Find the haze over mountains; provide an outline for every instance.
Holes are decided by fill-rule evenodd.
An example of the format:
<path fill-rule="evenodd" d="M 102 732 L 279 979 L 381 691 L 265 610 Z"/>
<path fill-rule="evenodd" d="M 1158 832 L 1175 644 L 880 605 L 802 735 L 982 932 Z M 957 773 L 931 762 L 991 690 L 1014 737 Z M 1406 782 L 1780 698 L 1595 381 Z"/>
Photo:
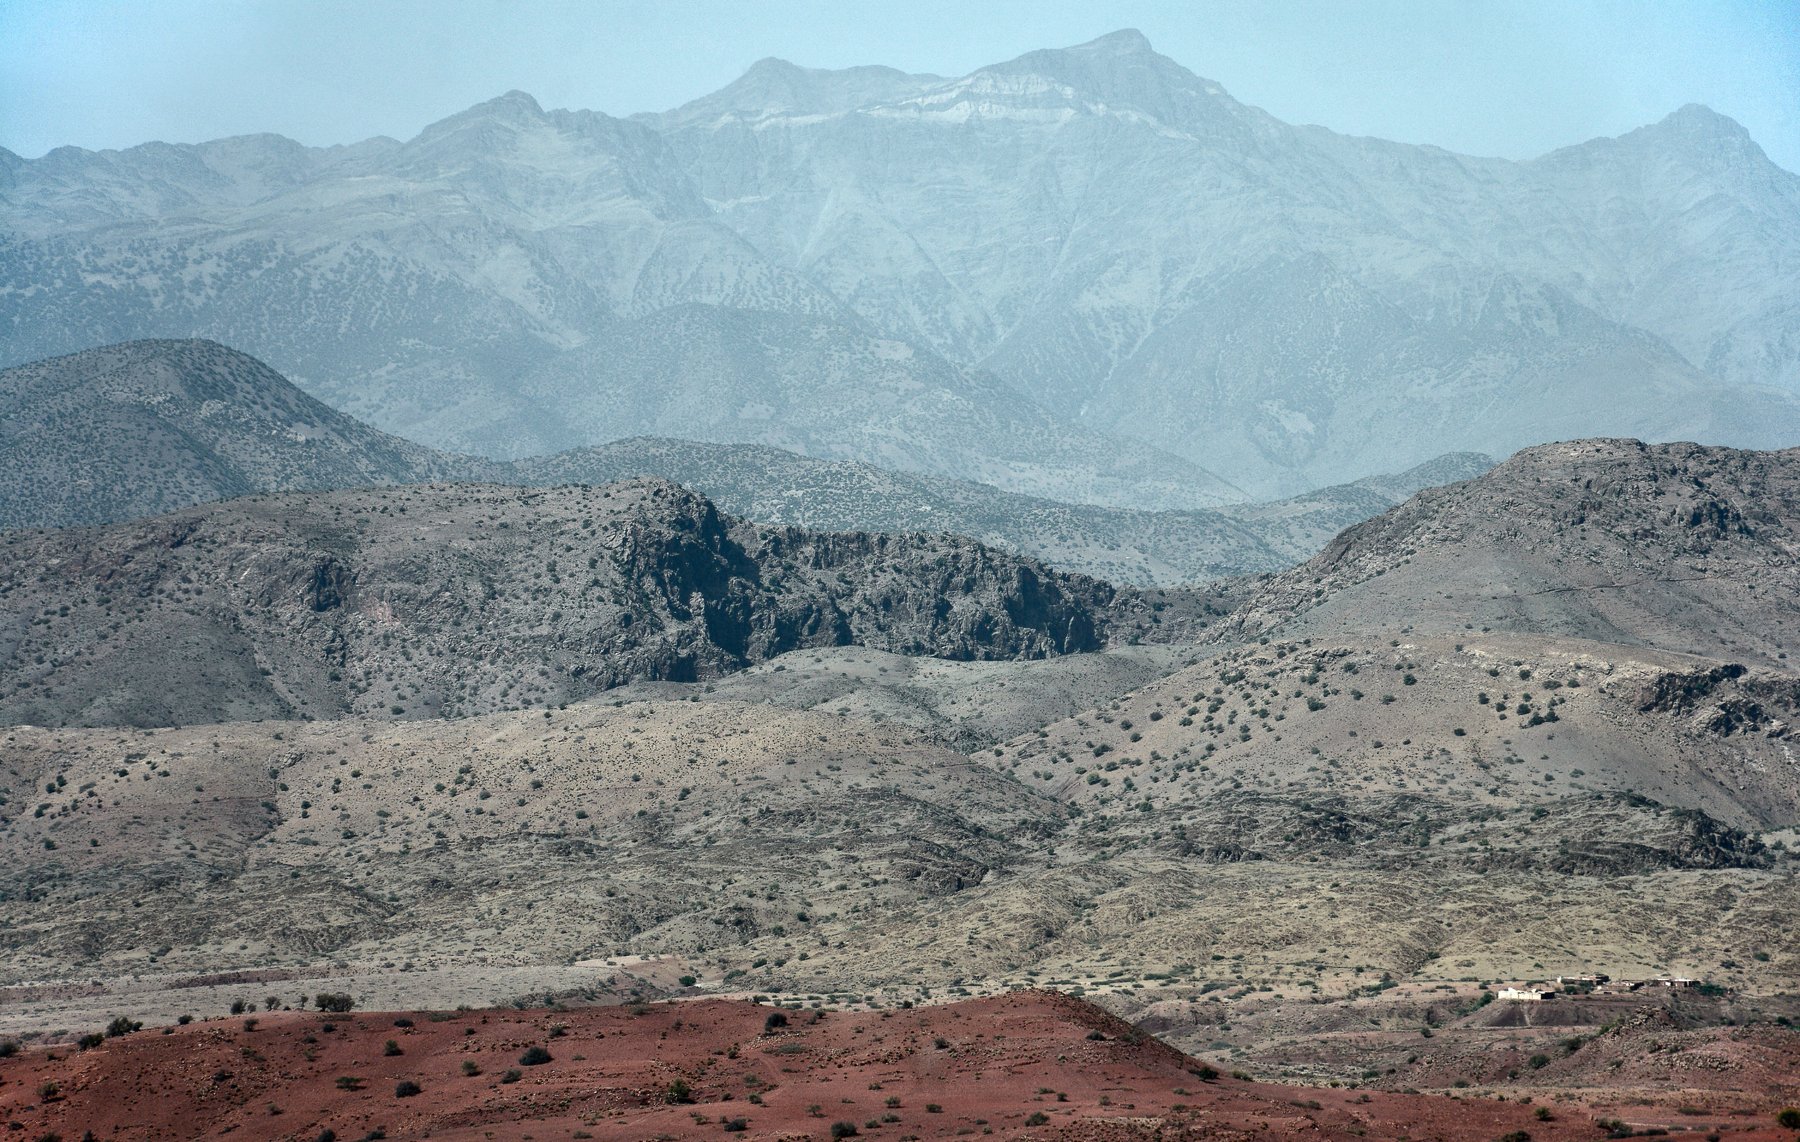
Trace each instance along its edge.
<path fill-rule="evenodd" d="M 590 112 L 547 111 L 516 91 L 432 125 L 415 138 L 311 149 L 274 136 L 0 159 L 0 362 L 13 364 L 127 338 L 210 336 L 257 355 L 320 398 L 385 430 L 435 446 L 510 458 L 644 434 L 762 445 L 989 483 L 1013 492 L 1141 509 L 1198 508 L 1347 482 L 1458 450 L 1499 454 L 1548 439 L 1611 434 L 1761 446 L 1791 445 L 1800 422 L 1800 178 L 1772 164 L 1731 120 L 1692 105 L 1647 128 L 1515 163 L 1280 124 L 1122 32 L 945 79 L 870 68 L 824 73 L 766 60 L 729 87 L 674 111 L 622 120 Z"/>
<path fill-rule="evenodd" d="M 820 1137 L 835 1095 L 833 1136 L 916 1136 L 1578 1139 L 1687 1128 L 1749 1139 L 1800 1091 L 1800 759 L 1800 181 L 1705 108 L 1520 163 L 1283 125 L 1123 33 L 950 77 L 760 62 L 736 83 L 675 110 L 620 119 L 507 94 L 398 140 L 311 149 L 273 135 L 0 160 L 0 1033 L 8 1128 L 63 1137 L 130 1119 L 116 1085 L 173 1082 L 201 1111 L 154 1110 L 168 1136 L 199 1120 L 246 1137 Z M 1498 985 L 1597 973 L 1685 986 L 1496 1004 Z M 294 990 L 344 992 L 359 1011 L 208 1020 L 247 995 L 276 1010 Z M 82 1032 L 187 1014 L 200 1025 L 116 1042 Z M 554 1023 L 524 1010 L 611 1002 L 631 1011 Z M 1068 996 L 933 1003 L 1039 987 Z M 652 997 L 731 1001 L 652 1010 Z"/>
<path fill-rule="evenodd" d="M 1115 582 L 1166 586 L 1243 573 L 1280 570 L 1313 553 L 1325 539 L 1428 486 L 1473 476 L 1492 465 L 1486 457 L 1454 453 L 1417 468 L 1276 502 L 1162 512 L 1070 504 L 1007 493 L 988 485 L 809 457 L 764 446 L 637 438 L 511 462 L 441 452 L 383 434 L 307 396 L 260 361 L 214 342 L 134 341 L 0 371 L 0 529 L 122 522 L 243 494 L 453 481 L 536 485 L 603 484 L 645 475 L 674 481 L 751 520 L 831 531 L 885 531 L 965 536 Z"/>

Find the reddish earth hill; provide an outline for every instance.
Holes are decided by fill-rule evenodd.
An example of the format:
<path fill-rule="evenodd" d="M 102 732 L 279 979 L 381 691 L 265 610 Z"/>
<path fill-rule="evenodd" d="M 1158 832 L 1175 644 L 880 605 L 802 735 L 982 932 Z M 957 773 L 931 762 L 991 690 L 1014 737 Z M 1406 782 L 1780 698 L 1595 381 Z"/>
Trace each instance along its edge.
<path fill-rule="evenodd" d="M 812 1013 L 725 1001 L 667 1003 L 635 1008 L 438 1013 L 272 1014 L 127 1034 L 86 1051 L 32 1049 L 0 1062 L 0 1138 L 118 1140 L 215 1138 L 353 1142 L 362 1139 L 528 1140 L 721 1138 L 819 1140 L 848 1136 L 895 1140 L 964 1136 L 1050 1139 L 1594 1139 L 1603 1135 L 1589 1116 L 1570 1111 L 1540 1122 L 1534 1108 L 1510 1102 L 1279 1086 L 1211 1075 L 1199 1063 L 1085 1003 L 1053 993 L 1024 992 L 942 1006 L 898 1010 Z M 1732 1132 L 1735 1140 L 1788 1138 L 1768 1128 Z"/>

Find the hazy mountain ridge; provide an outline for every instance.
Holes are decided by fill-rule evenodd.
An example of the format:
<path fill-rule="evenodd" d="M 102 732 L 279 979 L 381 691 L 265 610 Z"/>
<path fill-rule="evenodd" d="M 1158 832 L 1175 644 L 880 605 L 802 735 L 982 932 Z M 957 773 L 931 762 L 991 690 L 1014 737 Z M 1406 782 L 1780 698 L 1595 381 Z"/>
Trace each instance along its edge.
<path fill-rule="evenodd" d="M 1129 584 L 1168 586 L 1227 575 L 1279 570 L 1311 554 L 1325 538 L 1395 503 L 1420 485 L 1468 477 L 1492 464 L 1483 457 L 1449 456 L 1418 472 L 1378 478 L 1367 485 L 1327 489 L 1287 502 L 1213 511 L 1155 512 L 1096 507 L 1015 495 L 987 485 L 810 457 L 770 447 L 642 438 L 510 462 L 445 453 L 387 436 L 313 400 L 259 361 L 210 341 L 130 342 L 0 372 L 0 478 L 0 529 L 120 522 L 250 493 L 455 481 L 537 485 L 609 483 L 638 476 L 663 477 L 704 493 L 732 513 L 757 521 L 833 531 L 887 531 L 963 535 L 1070 570 Z"/>
<path fill-rule="evenodd" d="M 411 142 L 314 152 L 263 136 L 183 148 L 159 145 L 97 156 L 97 177 L 83 181 L 84 154 L 65 147 L 8 190 L 9 235 L 0 247 L 0 318 L 8 357 L 23 360 L 146 335 L 204 335 L 252 348 L 339 409 L 436 446 L 514 457 L 654 430 L 710 410 L 699 424 L 717 439 L 805 444 L 819 453 L 909 464 L 964 477 L 1015 481 L 1022 490 L 1177 507 L 1241 499 L 1243 494 L 1200 468 L 1130 441 L 1104 439 L 1050 417 L 989 378 L 961 372 L 927 349 L 882 336 L 803 276 L 769 261 L 716 220 L 658 135 L 647 127 L 587 112 L 546 112 L 517 91 L 430 126 Z M 698 405 L 667 383 L 672 373 L 700 383 L 706 398 Z M 606 398 L 622 389 L 639 399 L 626 405 Z"/>
<path fill-rule="evenodd" d="M 951 80 L 872 68 L 826 73 L 765 60 L 736 84 L 672 112 L 623 119 L 544 109 L 516 91 L 434 124 L 414 139 L 313 150 L 270 136 L 10 161 L 0 259 L 0 360 L 20 361 L 142 335 L 211 336 L 259 354 L 314 393 L 380 427 L 445 447 L 514 456 L 648 433 L 765 444 L 996 484 L 1021 493 L 1134 507 L 1211 507 L 1241 494 L 1282 494 L 1421 462 L 1446 449 L 1501 453 L 1546 439 L 1610 434 L 1775 446 L 1800 433 L 1800 179 L 1770 163 L 1738 126 L 1702 108 L 1682 108 L 1659 124 L 1517 164 L 1285 125 L 1154 52 L 1133 32 L 1072 48 L 1037 52 Z"/>
<path fill-rule="evenodd" d="M 1691 421 L 1689 434 L 1758 443 L 1758 412 L 1706 413 L 1715 393 L 1693 368 L 1721 358 L 1698 347 L 1716 294 L 1731 296 L 1732 337 L 1755 325 L 1767 345 L 1789 344 L 1791 270 L 1778 252 L 1800 243 L 1800 180 L 1769 163 L 1728 119 L 1690 108 L 1623 140 L 1599 140 L 1531 164 L 1478 159 L 1279 124 L 1122 34 L 1061 52 L 1035 52 L 888 107 L 750 128 L 728 121 L 675 133 L 672 140 L 740 231 L 825 280 L 878 323 L 905 327 L 907 299 L 874 294 L 854 253 L 872 229 L 906 235 L 914 274 L 934 282 L 925 336 L 954 360 L 980 361 L 1060 413 L 1227 460 L 1213 465 L 1252 485 L 1249 468 L 1341 473 L 1359 432 L 1400 424 L 1435 440 L 1448 427 L 1472 434 L 1445 444 L 1499 452 L 1549 437 L 1595 434 L 1635 384 L 1652 383 Z M 908 173 L 934 122 L 974 135 L 983 145 L 934 164 L 928 186 Z M 1791 362 L 1728 379 L 1793 386 Z M 1489 411 L 1472 429 L 1454 422 L 1459 399 Z M 1408 404 L 1443 399 L 1441 420 L 1420 422 Z M 1774 398 L 1779 433 L 1795 429 L 1787 397 Z M 1505 397 L 1529 407 L 1536 388 L 1545 396 L 1521 423 Z M 1656 437 L 1669 426 L 1639 422 L 1631 431 Z M 866 133 L 885 133 L 887 148 L 861 146 Z M 1410 446 L 1400 430 L 1379 451 Z M 1090 174 L 1094 153 L 1118 161 Z"/>
<path fill-rule="evenodd" d="M 592 481 L 647 475 L 669 479 L 703 492 L 730 511 L 754 519 L 831 530 L 862 529 L 959 534 L 1120 583 L 1171 586 L 1225 576 L 1286 569 L 1344 528 L 1387 509 L 1420 488 L 1471 478 L 1492 467 L 1493 460 L 1473 454 L 1451 454 L 1415 469 L 1267 503 L 1228 505 L 1209 511 L 1134 511 L 1021 496 L 976 483 L 885 470 L 853 462 L 825 461 L 754 445 L 714 445 L 681 440 L 638 438 L 518 462 L 513 469 L 529 484 Z"/>
<path fill-rule="evenodd" d="M 498 477 L 501 465 L 449 455 L 373 430 L 305 395 L 258 360 L 213 343 L 189 340 L 132 342 L 0 371 L 0 482 L 0 529 L 102 523 L 146 517 L 201 503 L 259 492 Z"/>

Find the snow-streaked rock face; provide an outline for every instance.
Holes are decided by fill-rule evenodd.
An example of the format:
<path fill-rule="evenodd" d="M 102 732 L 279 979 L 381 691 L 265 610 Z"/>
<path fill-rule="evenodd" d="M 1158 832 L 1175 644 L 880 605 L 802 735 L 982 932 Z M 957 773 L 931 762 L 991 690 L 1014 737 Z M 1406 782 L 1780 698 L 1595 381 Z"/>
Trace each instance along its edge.
<path fill-rule="evenodd" d="M 1740 126 L 1702 107 L 1684 107 L 1658 124 L 1519 164 L 1281 124 L 1122 32 L 945 79 L 871 67 L 830 73 L 767 59 L 725 89 L 676 110 L 627 120 L 543 108 L 516 91 L 430 126 L 415 139 L 311 150 L 274 135 L 96 153 L 71 149 L 0 163 L 0 362 L 11 363 L 131 337 L 208 335 L 257 353 L 323 398 L 382 427 L 440 445 L 512 456 L 643 433 L 760 443 L 995 483 L 1019 492 L 1136 506 L 1191 507 L 1358 478 L 1456 449 L 1500 453 L 1541 440 L 1607 434 L 1774 446 L 1800 436 L 1800 178 L 1771 164 Z"/>

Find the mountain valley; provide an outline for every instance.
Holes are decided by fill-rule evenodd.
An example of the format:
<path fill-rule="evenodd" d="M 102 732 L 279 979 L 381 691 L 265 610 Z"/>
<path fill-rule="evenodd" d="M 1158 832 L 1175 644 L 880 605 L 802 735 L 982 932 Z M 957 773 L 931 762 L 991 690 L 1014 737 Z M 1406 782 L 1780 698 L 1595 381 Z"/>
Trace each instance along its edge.
<path fill-rule="evenodd" d="M 1524 159 L 1487 158 L 1282 122 L 1124 31 L 948 75 L 758 61 L 728 86 L 659 113 L 548 109 L 516 89 L 394 138 L 311 147 L 276 134 L 0 157 L 0 1125 L 23 1142 L 590 1138 L 1254 1140 L 1537 1142 L 1670 1135 L 1789 1142 L 1800 1125 L 1800 205 L 1800 183 L 1729 117 L 1691 103 L 1642 128 Z"/>
<path fill-rule="evenodd" d="M 1701 1052 L 1722 1049 L 1727 1021 L 1769 1030 L 1737 1067 L 1767 1067 L 1791 1046 L 1793 954 L 1780 935 L 1799 922 L 1800 770 L 1790 747 L 1800 694 L 1784 654 L 1779 557 L 1794 519 L 1791 455 L 1591 440 L 1529 451 L 1466 484 L 1423 492 L 1341 537 L 1312 565 L 1219 591 L 1145 595 L 1040 570 L 961 541 L 814 535 L 732 522 L 695 495 L 659 482 L 544 490 L 432 486 L 260 497 L 97 530 L 15 533 L 4 597 L 61 648 L 95 587 L 129 601 L 110 651 L 9 680 L 11 708 L 100 691 L 160 664 L 164 704 L 183 693 L 164 634 L 210 627 L 269 646 L 244 692 L 309 696 L 317 711 L 140 707 L 137 728 L 119 728 L 117 698 L 87 699 L 7 730 L 0 840 L 12 858 L 0 889 L 6 972 L 0 1031 L 47 1033 L 123 1008 L 158 1022 L 249 992 L 346 986 L 366 1008 L 612 1003 L 663 996 L 762 994 L 807 1007 L 888 1007 L 1046 986 L 1100 1005 L 1216 1068 L 1386 1090 L 1538 1092 L 1595 1115 L 1625 1088 L 1582 1065 L 1539 1074 L 1517 1062 L 1549 1037 L 1618 1017 L 1666 1019 Z M 1497 520 L 1512 551 L 1567 574 L 1705 545 L 1705 580 L 1623 594 L 1598 591 L 1482 629 L 1438 624 L 1431 606 Z M 1598 970 L 1626 980 L 1689 975 L 1720 997 L 1669 1009 L 1655 993 L 1571 1009 L 1555 1027 L 1488 1019 L 1490 986 Z M 1740 1106 L 1791 1096 L 1777 1083 L 1758 1095 L 1631 1063 L 1644 1106 Z M 436 615 L 436 565 L 496 583 L 495 614 Z M 750 640 L 739 651 L 699 633 L 742 582 Z M 766 638 L 798 610 L 848 623 L 848 632 L 787 648 Z M 573 654 L 641 677 L 610 689 L 569 689 Z M 1513 504 L 1578 488 L 1581 524 Z M 334 645 L 353 684 L 338 690 L 303 671 Z M 516 606 L 563 611 L 532 643 L 482 633 L 529 630 Z M 970 585 L 947 617 L 917 609 L 949 576 Z M 1053 622 L 1003 620 L 1034 580 Z M 694 681 L 641 657 L 671 643 L 694 657 Z M 1747 648 L 1711 631 L 1724 612 L 1765 640 Z M 910 554 L 879 574 L 854 561 L 885 543 Z M 645 633 L 595 643 L 622 607 Z M 429 682 L 467 705 L 407 705 Z M 1641 1038 L 1613 1038 L 1610 1057 L 1637 1059 Z M 343 575 L 310 573 L 334 549 Z"/>

